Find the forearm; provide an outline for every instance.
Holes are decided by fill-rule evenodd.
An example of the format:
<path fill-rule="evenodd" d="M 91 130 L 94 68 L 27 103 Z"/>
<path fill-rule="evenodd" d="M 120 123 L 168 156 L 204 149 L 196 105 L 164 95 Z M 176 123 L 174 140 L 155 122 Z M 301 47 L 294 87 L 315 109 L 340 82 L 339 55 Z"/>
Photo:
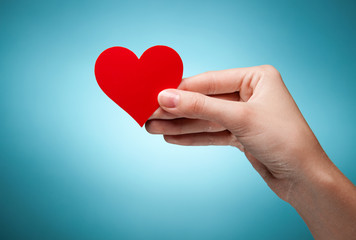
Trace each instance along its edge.
<path fill-rule="evenodd" d="M 319 156 L 319 159 L 308 159 L 308 161 L 313 161 L 316 165 L 304 170 L 299 179 L 294 185 L 290 194 L 289 203 L 296 209 L 308 226 L 315 239 L 356 239 L 356 188 L 337 168 L 328 158 L 325 154 L 324 156 Z"/>

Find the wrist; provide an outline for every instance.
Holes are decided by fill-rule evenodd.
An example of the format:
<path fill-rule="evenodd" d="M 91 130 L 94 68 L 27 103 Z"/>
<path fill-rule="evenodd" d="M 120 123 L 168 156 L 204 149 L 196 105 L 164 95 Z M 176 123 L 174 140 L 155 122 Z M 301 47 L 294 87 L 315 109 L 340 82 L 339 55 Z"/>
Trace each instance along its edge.
<path fill-rule="evenodd" d="M 301 161 L 305 163 L 298 172 L 298 173 L 294 178 L 289 192 L 288 201 L 294 208 L 298 209 L 301 205 L 305 205 L 305 201 L 312 201 L 315 196 L 313 195 L 320 193 L 324 193 L 332 191 L 337 186 L 338 178 L 340 177 L 340 173 L 336 167 L 327 156 L 324 152 L 314 155 L 313 157 L 312 155 L 305 157 Z"/>
<path fill-rule="evenodd" d="M 350 239 L 356 232 L 352 223 L 356 223 L 356 188 L 339 170 L 324 153 L 320 156 L 316 158 L 305 159 L 311 162 L 309 168 L 304 170 L 292 186 L 289 196 L 288 201 L 296 210 L 300 215 L 308 226 L 315 239 Z"/>

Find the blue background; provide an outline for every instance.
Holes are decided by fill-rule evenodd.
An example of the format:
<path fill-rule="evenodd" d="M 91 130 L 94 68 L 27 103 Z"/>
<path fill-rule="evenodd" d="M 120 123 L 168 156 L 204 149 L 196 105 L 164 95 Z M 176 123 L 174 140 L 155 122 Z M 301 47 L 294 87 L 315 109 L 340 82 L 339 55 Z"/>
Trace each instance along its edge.
<path fill-rule="evenodd" d="M 139 56 L 150 46 L 161 44 L 173 47 L 183 58 L 185 77 L 207 71 L 267 64 L 272 64 L 279 70 L 302 112 L 332 160 L 355 184 L 356 180 L 355 101 L 356 57 L 356 6 L 355 1 L 182 1 L 0 1 L 0 76 L 1 81 L 0 176 L 0 239 L 307 239 L 311 237 L 306 225 L 290 205 L 277 198 L 238 150 L 231 147 L 183 147 L 166 144 L 161 136 L 150 135 L 104 94 L 97 85 L 93 71 L 96 58 L 106 48 L 119 45 L 129 48 Z"/>

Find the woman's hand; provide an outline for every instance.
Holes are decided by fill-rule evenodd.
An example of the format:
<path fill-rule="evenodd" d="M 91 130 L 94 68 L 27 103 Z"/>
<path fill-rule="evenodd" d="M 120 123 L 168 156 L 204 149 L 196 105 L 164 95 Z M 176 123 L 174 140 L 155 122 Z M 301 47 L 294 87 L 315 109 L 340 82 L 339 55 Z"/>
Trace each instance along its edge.
<path fill-rule="evenodd" d="M 271 66 L 259 66 L 261 67 L 241 68 L 205 73 L 189 78 L 184 79 L 177 90 L 171 89 L 161 92 L 158 98 L 161 108 L 157 110 L 146 124 L 147 131 L 154 134 L 164 134 L 166 142 L 183 145 L 232 145 L 245 152 L 246 156 L 254 167 L 274 191 L 283 199 L 288 201 L 289 193 L 301 170 L 309 167 L 308 159 L 313 155 L 324 155 L 323 151 L 284 84 L 278 71 Z"/>
<path fill-rule="evenodd" d="M 259 67 L 242 68 L 204 73 L 196 76 L 184 79 L 178 89 L 170 89 L 162 91 L 158 97 L 160 108 L 154 113 L 146 124 L 147 131 L 153 134 L 163 134 L 166 141 L 170 143 L 182 145 L 228 145 L 235 146 L 245 153 L 247 158 L 273 191 L 281 198 L 294 206 L 304 219 L 315 237 L 336 236 L 340 233 L 337 229 L 341 228 L 346 229 L 352 222 L 356 227 L 356 193 L 354 185 L 342 175 L 329 159 L 303 117 L 292 97 L 284 84 L 279 72 L 273 66 L 257 66 Z M 339 191 L 339 183 L 343 184 L 343 192 L 347 189 L 352 195 L 343 196 L 343 201 L 349 203 L 348 213 L 334 211 L 330 211 L 329 207 L 341 207 L 327 205 L 338 200 L 335 191 Z M 347 238 L 354 231 L 352 225 L 344 233 Z M 326 203 L 322 202 L 321 196 L 329 196 Z M 343 224 L 342 219 L 347 220 L 349 224 Z"/>

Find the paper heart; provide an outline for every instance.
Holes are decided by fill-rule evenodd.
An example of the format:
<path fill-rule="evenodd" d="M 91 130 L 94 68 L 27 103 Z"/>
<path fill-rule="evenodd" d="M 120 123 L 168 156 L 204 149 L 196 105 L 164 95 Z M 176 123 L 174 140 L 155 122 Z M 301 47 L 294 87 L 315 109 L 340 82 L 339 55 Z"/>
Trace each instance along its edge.
<path fill-rule="evenodd" d="M 98 84 L 105 94 L 123 109 L 142 127 L 148 119 L 159 106 L 157 99 L 159 92 L 168 88 L 177 88 L 181 82 L 183 71 L 183 63 L 178 53 L 170 47 L 164 46 L 153 46 L 145 51 L 139 59 L 133 52 L 126 48 L 122 47 L 111 47 L 102 52 L 97 59 L 95 65 L 95 74 Z"/>

